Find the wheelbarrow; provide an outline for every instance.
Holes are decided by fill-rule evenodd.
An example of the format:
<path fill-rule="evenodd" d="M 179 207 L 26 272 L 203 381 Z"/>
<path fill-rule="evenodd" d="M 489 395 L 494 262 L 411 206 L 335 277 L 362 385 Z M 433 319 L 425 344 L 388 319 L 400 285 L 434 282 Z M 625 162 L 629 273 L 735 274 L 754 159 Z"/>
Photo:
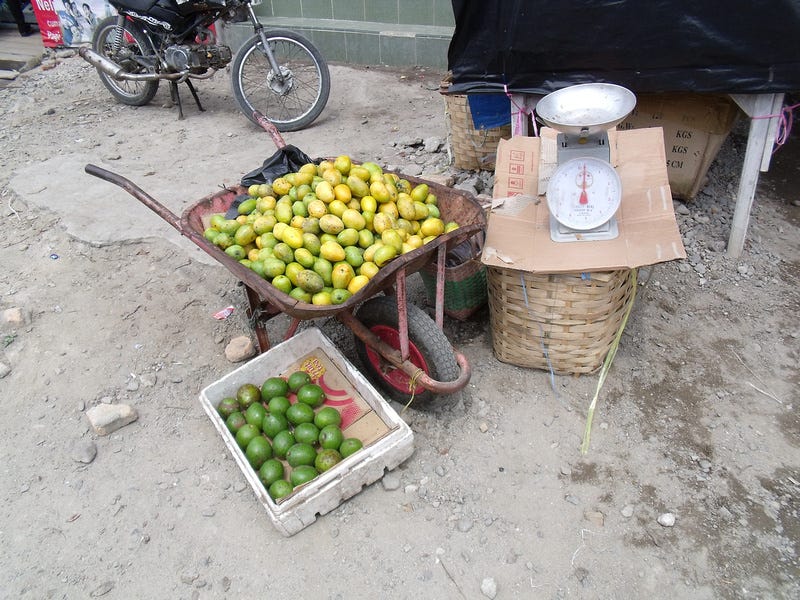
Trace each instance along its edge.
<path fill-rule="evenodd" d="M 423 406 L 438 396 L 452 394 L 464 388 L 470 379 L 471 369 L 464 355 L 454 350 L 443 331 L 445 257 L 448 251 L 485 228 L 486 218 L 482 208 L 472 195 L 414 177 L 399 175 L 414 185 L 426 183 L 437 198 L 442 220 L 459 222 L 458 228 L 390 261 L 362 288 L 341 304 L 322 306 L 302 302 L 290 296 L 207 240 L 203 234 L 213 214 L 227 212 L 238 196 L 248 193 L 243 186 L 230 187 L 207 196 L 188 208 L 179 217 L 136 185 L 124 177 L 92 164 L 86 164 L 85 172 L 119 186 L 141 202 L 235 275 L 244 285 L 249 306 L 248 312 L 261 353 L 271 348 L 265 325 L 267 320 L 280 314 L 288 315 L 291 320 L 283 339 L 292 337 L 302 321 L 320 318 L 335 317 L 353 332 L 356 350 L 369 378 L 391 398 L 406 403 L 413 399 L 415 405 Z M 432 262 L 436 261 L 436 286 L 435 319 L 406 299 L 406 278 Z M 284 141 L 269 122 L 261 124 L 268 131 L 280 149 Z"/>

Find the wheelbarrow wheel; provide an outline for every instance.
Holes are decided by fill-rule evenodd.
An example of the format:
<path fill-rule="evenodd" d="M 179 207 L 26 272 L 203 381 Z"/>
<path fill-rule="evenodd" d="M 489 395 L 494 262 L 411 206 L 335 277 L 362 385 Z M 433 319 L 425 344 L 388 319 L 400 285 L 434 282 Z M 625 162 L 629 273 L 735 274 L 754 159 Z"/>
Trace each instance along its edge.
<path fill-rule="evenodd" d="M 424 311 L 412 304 L 407 304 L 409 348 L 409 360 L 433 379 L 439 381 L 453 381 L 459 376 L 460 370 L 455 357 L 455 353 L 448 339 L 431 318 Z M 423 407 L 437 396 L 417 383 L 414 389 L 410 389 L 411 378 L 403 371 L 396 368 L 382 358 L 380 354 L 355 336 L 355 345 L 358 356 L 364 366 L 367 376 L 391 398 L 405 404 L 413 397 L 412 406 Z M 364 303 L 355 316 L 382 340 L 395 349 L 400 349 L 400 339 L 397 304 L 394 298 L 379 296 Z"/>

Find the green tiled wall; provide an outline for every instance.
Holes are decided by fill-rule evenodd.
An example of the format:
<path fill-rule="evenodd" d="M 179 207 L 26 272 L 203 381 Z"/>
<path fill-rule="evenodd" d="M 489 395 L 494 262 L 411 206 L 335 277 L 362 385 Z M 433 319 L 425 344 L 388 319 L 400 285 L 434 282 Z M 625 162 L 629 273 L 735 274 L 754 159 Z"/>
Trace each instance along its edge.
<path fill-rule="evenodd" d="M 365 4 L 365 21 L 378 22 L 393 24 L 399 23 L 398 17 L 399 13 L 399 0 L 367 0 Z"/>
<path fill-rule="evenodd" d="M 302 0 L 302 2 L 297 2 L 300 6 L 302 17 L 306 18 L 333 19 L 333 4 L 331 0 Z"/>
<path fill-rule="evenodd" d="M 434 25 L 434 11 L 435 1 L 415 0 L 404 0 L 401 2 L 397 2 L 398 6 L 398 23 L 403 24 Z"/>
<path fill-rule="evenodd" d="M 302 3 L 295 0 L 270 0 L 255 8 L 258 13 L 267 8 L 270 8 L 269 16 L 293 17 L 302 17 Z"/>
<path fill-rule="evenodd" d="M 333 18 L 339 20 L 365 21 L 366 9 L 367 0 L 331 0 Z"/>
<path fill-rule="evenodd" d="M 265 25 L 294 29 L 310 38 L 329 61 L 353 64 L 401 66 L 423 66 L 447 70 L 447 52 L 454 25 L 451 0 L 265 0 L 255 8 L 256 13 Z M 246 23 L 236 27 L 247 27 Z"/>
<path fill-rule="evenodd" d="M 264 0 L 262 4 L 256 7 L 257 14 L 272 17 L 330 19 L 379 23 L 442 26 L 454 26 L 451 0 Z"/>

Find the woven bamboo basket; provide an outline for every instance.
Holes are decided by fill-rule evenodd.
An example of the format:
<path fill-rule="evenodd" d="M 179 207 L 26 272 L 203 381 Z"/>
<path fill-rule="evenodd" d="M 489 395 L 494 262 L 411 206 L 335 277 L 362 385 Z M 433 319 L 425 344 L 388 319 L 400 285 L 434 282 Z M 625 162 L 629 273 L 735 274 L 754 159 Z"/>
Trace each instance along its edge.
<path fill-rule="evenodd" d="M 518 366 L 551 370 L 558 374 L 582 374 L 594 372 L 601 367 L 604 359 L 612 345 L 634 291 L 633 271 L 629 269 L 594 273 L 534 274 L 515 270 L 489 267 L 488 274 L 489 305 L 494 353 L 499 360 Z"/>
<path fill-rule="evenodd" d="M 453 155 L 454 167 L 469 170 L 494 170 L 497 149 L 500 139 L 507 139 L 511 137 L 511 125 L 491 129 L 475 128 L 466 95 L 459 95 L 445 94 L 446 116 L 449 142 Z"/>

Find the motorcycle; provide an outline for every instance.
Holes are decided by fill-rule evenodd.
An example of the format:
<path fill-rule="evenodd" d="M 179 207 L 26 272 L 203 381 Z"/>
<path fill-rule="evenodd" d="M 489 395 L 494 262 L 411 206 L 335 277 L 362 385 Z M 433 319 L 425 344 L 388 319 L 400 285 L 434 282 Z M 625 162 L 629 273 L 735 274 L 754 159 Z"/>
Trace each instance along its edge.
<path fill-rule="evenodd" d="M 280 29 L 267 29 L 258 21 L 253 8 L 257 0 L 108 0 L 118 13 L 99 22 L 94 32 L 91 48 L 83 47 L 78 51 L 81 57 L 97 68 L 101 81 L 119 102 L 133 106 L 144 106 L 153 99 L 162 80 L 169 81 L 172 101 L 178 106 L 179 118 L 184 118 L 178 87 L 179 83 L 186 83 L 200 111 L 204 111 L 192 79 L 207 79 L 230 64 L 233 93 L 239 108 L 252 122 L 258 124 L 255 112 L 261 113 L 282 133 L 306 128 L 321 114 L 327 102 L 330 89 L 330 76 L 327 63 L 309 40 L 296 32 Z M 217 21 L 228 22 L 243 22 L 248 20 L 253 24 L 254 35 L 246 40 L 234 57 L 229 46 L 218 43 L 214 25 Z"/>

